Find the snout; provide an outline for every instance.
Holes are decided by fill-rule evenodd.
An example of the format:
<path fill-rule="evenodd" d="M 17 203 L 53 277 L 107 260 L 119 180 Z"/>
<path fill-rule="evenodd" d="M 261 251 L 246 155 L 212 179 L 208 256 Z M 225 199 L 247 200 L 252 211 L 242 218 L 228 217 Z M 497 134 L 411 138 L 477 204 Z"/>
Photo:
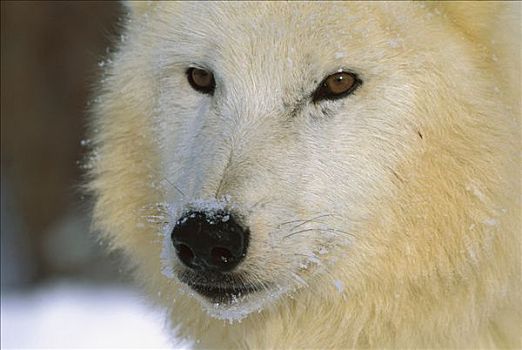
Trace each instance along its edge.
<path fill-rule="evenodd" d="M 222 211 L 208 213 L 199 211 L 195 212 L 194 211 L 186 214 L 178 220 L 172 232 L 171 237 L 174 246 L 178 257 L 183 264 L 194 271 L 206 273 L 218 273 L 231 271 L 238 266 L 245 257 L 247 253 L 249 238 L 249 230 L 238 223 L 232 214 Z"/>

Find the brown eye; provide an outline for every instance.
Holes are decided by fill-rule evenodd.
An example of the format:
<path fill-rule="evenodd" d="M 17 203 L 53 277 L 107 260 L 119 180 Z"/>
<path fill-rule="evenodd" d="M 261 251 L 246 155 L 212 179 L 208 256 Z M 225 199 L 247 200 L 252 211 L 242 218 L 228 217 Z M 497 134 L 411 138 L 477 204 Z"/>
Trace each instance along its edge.
<path fill-rule="evenodd" d="M 334 74 L 330 75 L 323 80 L 313 95 L 313 101 L 316 102 L 322 100 L 332 100 L 347 96 L 354 91 L 358 86 L 362 84 L 362 81 L 358 79 L 356 75 L 352 73 L 344 72 L 339 72 Z"/>
<path fill-rule="evenodd" d="M 189 68 L 186 73 L 187 74 L 187 78 L 191 86 L 197 91 L 203 93 L 212 95 L 214 91 L 215 87 L 215 81 L 212 73 L 208 71 L 202 69 L 194 68 Z"/>

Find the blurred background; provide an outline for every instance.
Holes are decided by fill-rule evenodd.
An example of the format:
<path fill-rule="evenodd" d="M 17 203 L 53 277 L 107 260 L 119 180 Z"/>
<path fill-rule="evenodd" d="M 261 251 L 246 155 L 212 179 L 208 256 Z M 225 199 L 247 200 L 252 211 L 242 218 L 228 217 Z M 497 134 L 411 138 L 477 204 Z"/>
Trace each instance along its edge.
<path fill-rule="evenodd" d="M 90 231 L 89 199 L 84 197 L 79 190 L 82 178 L 81 163 L 83 159 L 88 106 L 105 59 L 109 56 L 125 16 L 125 10 L 120 2 L 100 1 L 1 1 L 1 307 L 1 348 L 48 347 L 167 347 L 161 313 L 145 303 L 120 270 L 117 253 L 107 254 Z"/>

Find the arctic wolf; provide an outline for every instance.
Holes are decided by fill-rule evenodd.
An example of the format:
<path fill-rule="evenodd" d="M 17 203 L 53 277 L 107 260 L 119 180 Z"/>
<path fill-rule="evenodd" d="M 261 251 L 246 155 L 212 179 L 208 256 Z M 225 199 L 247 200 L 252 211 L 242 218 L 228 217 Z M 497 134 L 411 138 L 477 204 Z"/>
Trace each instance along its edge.
<path fill-rule="evenodd" d="M 118 49 L 107 68 L 92 121 L 93 160 L 90 186 L 96 197 L 95 220 L 114 248 L 123 250 L 149 294 L 167 309 L 175 332 L 204 348 L 331 348 L 520 347 L 520 89 L 520 3 L 284 3 L 128 2 L 129 16 Z"/>

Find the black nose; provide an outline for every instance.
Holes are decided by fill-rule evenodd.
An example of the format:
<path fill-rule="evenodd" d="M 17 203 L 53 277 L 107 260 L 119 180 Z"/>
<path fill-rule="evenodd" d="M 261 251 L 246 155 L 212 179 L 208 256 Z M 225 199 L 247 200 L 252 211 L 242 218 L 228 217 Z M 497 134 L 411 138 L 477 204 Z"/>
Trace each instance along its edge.
<path fill-rule="evenodd" d="M 190 212 L 179 219 L 172 232 L 171 237 L 179 259 L 188 267 L 195 270 L 224 272 L 229 271 L 236 267 L 243 259 L 246 255 L 249 239 L 249 231 L 238 224 L 230 213 L 220 212 L 208 214 L 201 212 Z"/>

